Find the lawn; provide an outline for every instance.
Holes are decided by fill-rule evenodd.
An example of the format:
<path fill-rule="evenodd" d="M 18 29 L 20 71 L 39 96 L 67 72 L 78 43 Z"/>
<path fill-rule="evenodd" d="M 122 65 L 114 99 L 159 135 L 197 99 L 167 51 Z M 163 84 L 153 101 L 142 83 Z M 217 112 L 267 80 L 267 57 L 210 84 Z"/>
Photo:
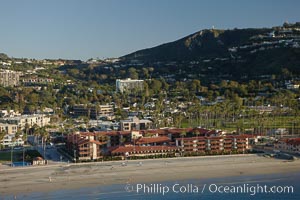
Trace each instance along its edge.
<path fill-rule="evenodd" d="M 268 129 L 284 128 L 289 129 L 291 133 L 293 132 L 299 134 L 300 132 L 300 116 L 268 116 L 262 117 L 260 116 L 256 118 L 236 118 L 234 121 L 228 117 L 226 121 L 222 118 L 196 119 L 187 120 L 183 120 L 180 127 L 193 127 L 200 126 L 205 127 L 211 129 L 218 129 L 230 131 L 234 131 L 239 127 L 245 129 L 254 129 L 254 128 L 258 129 L 263 128 L 264 132 Z"/>
<path fill-rule="evenodd" d="M 11 161 L 11 153 L 10 151 L 6 151 L 4 152 L 0 152 L 0 163 L 3 162 Z M 22 157 L 23 154 L 22 151 L 13 151 L 13 160 L 16 161 L 21 157 Z"/>

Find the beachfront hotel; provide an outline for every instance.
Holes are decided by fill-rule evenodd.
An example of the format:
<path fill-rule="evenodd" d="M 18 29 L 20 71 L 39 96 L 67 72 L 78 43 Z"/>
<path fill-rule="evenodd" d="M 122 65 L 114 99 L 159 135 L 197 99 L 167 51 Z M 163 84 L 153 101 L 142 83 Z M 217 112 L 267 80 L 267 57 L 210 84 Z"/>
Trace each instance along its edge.
<path fill-rule="evenodd" d="M 202 154 L 209 153 L 213 154 L 228 153 L 235 152 L 240 153 L 244 153 L 250 149 L 251 149 L 250 141 L 253 137 L 249 135 L 228 135 L 226 136 L 222 136 L 200 137 L 177 138 L 176 139 L 176 146 L 181 149 L 182 152 L 187 153 L 204 153 Z"/>
<path fill-rule="evenodd" d="M 83 160 L 95 160 L 99 159 L 103 157 L 102 147 L 105 143 L 106 142 L 101 142 L 97 136 L 93 133 L 81 133 L 77 133 L 71 134 L 67 136 L 67 138 L 66 147 L 70 155 L 71 154 L 74 158 L 75 159 L 80 161 Z"/>
<path fill-rule="evenodd" d="M 133 131 L 111 131 L 89 132 L 79 132 L 71 134 L 67 136 L 66 146 L 69 154 L 73 156 L 78 160 L 96 160 L 102 158 L 105 156 L 113 156 L 125 158 L 125 157 L 132 156 L 143 157 L 152 155 L 163 155 L 174 156 L 180 153 L 185 155 L 196 154 L 212 154 L 247 153 L 247 151 L 251 149 L 251 144 L 254 143 L 254 136 L 248 135 L 221 135 L 221 133 L 217 131 L 198 128 L 191 128 L 171 129 L 157 129 Z M 197 131 L 197 137 L 193 136 Z M 183 132 L 187 135 L 183 137 Z"/>

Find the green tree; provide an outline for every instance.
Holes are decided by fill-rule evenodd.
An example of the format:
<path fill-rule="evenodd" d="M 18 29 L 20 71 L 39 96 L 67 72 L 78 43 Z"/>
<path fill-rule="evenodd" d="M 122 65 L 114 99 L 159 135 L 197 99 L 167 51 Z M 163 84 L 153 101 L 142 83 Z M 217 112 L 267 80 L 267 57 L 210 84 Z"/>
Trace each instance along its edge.
<path fill-rule="evenodd" d="M 158 93 L 161 89 L 162 88 L 162 84 L 159 80 L 155 79 L 153 79 L 152 81 L 151 79 L 150 87 L 153 91 L 154 93 Z"/>
<path fill-rule="evenodd" d="M 0 133 L 0 143 L 1 141 L 0 146 L 0 150 L 2 149 L 3 143 L 2 145 L 2 140 L 3 140 L 6 134 L 7 133 L 3 130 L 1 130 Z"/>
<path fill-rule="evenodd" d="M 191 90 L 189 91 L 196 92 L 200 92 L 201 86 L 200 80 L 194 79 L 190 85 L 189 89 Z"/>
<path fill-rule="evenodd" d="M 128 77 L 132 79 L 138 79 L 138 77 L 139 79 L 138 74 L 135 68 L 134 67 L 130 67 L 128 70 Z"/>

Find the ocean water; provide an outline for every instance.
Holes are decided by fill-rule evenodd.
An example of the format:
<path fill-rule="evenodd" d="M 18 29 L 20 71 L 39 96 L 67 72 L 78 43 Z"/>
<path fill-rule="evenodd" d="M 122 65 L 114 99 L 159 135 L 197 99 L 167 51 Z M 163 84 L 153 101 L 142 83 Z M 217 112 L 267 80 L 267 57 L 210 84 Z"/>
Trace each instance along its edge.
<path fill-rule="evenodd" d="M 235 177 L 216 178 L 212 179 L 194 180 L 186 180 L 150 183 L 140 183 L 120 185 L 101 186 L 71 190 L 61 190 L 39 193 L 28 193 L 16 196 L 12 195 L 4 196 L 0 197 L 0 199 L 40 199 L 44 200 L 65 199 L 79 200 L 84 199 L 119 200 L 137 200 L 141 199 L 145 200 L 149 199 L 203 199 L 214 200 L 212 199 L 227 200 L 254 199 L 269 200 L 281 199 L 288 200 L 300 200 L 300 173 L 289 173 L 287 174 L 259 175 L 253 176 L 246 176 L 242 175 Z"/>

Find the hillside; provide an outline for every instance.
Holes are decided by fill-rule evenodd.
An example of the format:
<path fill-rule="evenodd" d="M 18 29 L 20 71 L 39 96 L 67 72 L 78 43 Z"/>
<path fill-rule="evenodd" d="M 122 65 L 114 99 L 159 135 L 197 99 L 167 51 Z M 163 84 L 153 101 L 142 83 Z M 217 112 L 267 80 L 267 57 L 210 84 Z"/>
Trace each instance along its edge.
<path fill-rule="evenodd" d="M 287 68 L 292 72 L 300 74 L 300 22 L 293 24 L 285 24 L 281 26 L 269 28 L 255 28 L 227 30 L 205 29 L 183 38 L 176 41 L 164 44 L 151 48 L 137 51 L 133 53 L 120 57 L 123 62 L 138 62 L 143 64 L 168 63 L 189 62 L 198 63 L 198 70 L 202 70 L 208 67 L 219 73 L 227 73 L 235 75 L 244 75 L 276 74 L 281 73 L 282 68 Z"/>

